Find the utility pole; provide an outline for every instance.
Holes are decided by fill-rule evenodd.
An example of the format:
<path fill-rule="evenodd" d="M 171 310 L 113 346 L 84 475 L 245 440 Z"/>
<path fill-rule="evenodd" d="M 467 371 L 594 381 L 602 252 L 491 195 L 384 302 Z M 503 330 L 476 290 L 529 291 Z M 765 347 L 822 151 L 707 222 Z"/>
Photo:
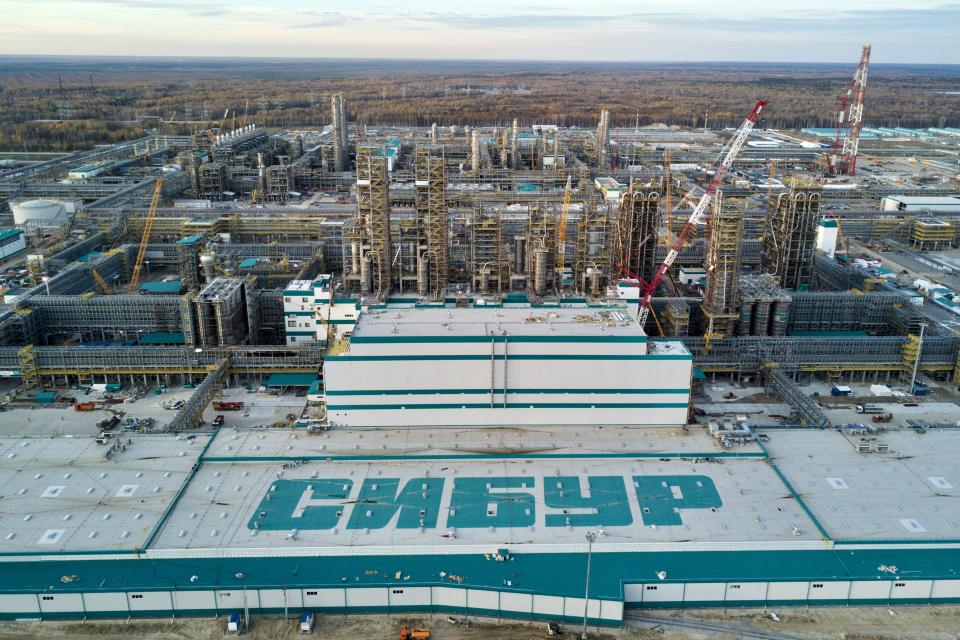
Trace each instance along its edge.
<path fill-rule="evenodd" d="M 588 640 L 587 630 L 589 603 L 589 596 L 590 576 L 592 552 L 592 545 L 596 539 L 596 534 L 592 531 L 586 532 L 586 539 L 588 543 L 588 549 L 586 571 L 584 605 L 584 614 L 581 640 Z"/>

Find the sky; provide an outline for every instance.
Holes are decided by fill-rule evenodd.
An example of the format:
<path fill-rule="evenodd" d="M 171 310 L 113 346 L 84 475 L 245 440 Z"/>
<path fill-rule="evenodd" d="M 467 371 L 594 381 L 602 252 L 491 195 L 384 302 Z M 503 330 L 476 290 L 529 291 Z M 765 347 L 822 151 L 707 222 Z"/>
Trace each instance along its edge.
<path fill-rule="evenodd" d="M 611 0 L 395 0 L 391 2 L 357 0 L 0 0 L 0 54 L 198 56 L 641 61 L 763 61 L 855 63 L 863 42 L 873 43 L 873 63 L 959 63 L 960 3 L 917 0 Z"/>

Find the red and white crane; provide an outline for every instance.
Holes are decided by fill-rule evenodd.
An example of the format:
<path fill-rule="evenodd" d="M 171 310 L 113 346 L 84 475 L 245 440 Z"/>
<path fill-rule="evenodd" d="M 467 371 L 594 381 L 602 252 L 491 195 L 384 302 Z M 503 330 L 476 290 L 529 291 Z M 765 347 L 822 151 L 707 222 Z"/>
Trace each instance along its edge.
<path fill-rule="evenodd" d="M 737 130 L 721 155 L 721 159 L 712 179 L 691 213 L 686 223 L 669 250 L 663 262 L 649 282 L 632 273 L 625 266 L 621 269 L 632 278 L 636 279 L 642 291 L 638 318 L 641 326 L 644 326 L 649 315 L 651 300 L 659 284 L 678 256 L 680 251 L 695 228 L 706 221 L 710 204 L 723 179 L 739 154 L 756 122 L 767 100 L 759 99 L 753 109 Z M 692 199 L 689 192 L 677 207 L 677 210 Z"/>
<path fill-rule="evenodd" d="M 856 171 L 856 164 L 860 131 L 861 131 L 868 68 L 871 49 L 871 44 L 864 44 L 862 50 L 860 61 L 853 78 L 845 94 L 840 96 L 836 136 L 827 160 L 829 174 L 835 176 L 845 175 L 854 176 Z"/>

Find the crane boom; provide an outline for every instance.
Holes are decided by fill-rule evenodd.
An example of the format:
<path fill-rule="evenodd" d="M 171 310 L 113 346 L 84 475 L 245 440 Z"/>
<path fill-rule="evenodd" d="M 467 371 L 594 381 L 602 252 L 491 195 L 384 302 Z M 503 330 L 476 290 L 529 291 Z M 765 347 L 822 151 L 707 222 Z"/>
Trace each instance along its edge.
<path fill-rule="evenodd" d="M 161 174 L 157 179 L 150 205 L 145 221 L 139 249 L 128 289 L 128 294 L 132 294 L 136 293 L 140 275 L 146 254 L 152 227 L 159 201 L 163 184 L 163 178 Z"/>
<path fill-rule="evenodd" d="M 112 289 L 103 277 L 99 274 L 95 268 L 90 272 L 93 278 L 97 287 L 103 295 L 112 295 L 113 293 Z"/>
<path fill-rule="evenodd" d="M 643 327 L 650 312 L 650 303 L 657 287 L 678 256 L 680 251 L 695 228 L 706 221 L 709 206 L 722 181 L 742 149 L 762 110 L 768 101 L 760 98 L 756 103 L 753 109 L 740 126 L 726 147 L 726 151 L 721 153 L 722 158 L 711 181 L 695 206 L 683 228 L 670 248 L 664 260 L 650 281 L 645 283 L 638 279 L 644 285 L 639 312 L 639 322 Z M 691 198 L 687 195 L 678 207 Z"/>
<path fill-rule="evenodd" d="M 831 175 L 855 175 L 860 131 L 862 127 L 863 112 L 871 45 L 866 43 L 862 49 L 860 61 L 847 91 L 840 97 L 836 136 L 830 152 L 827 157 L 828 170 Z"/>

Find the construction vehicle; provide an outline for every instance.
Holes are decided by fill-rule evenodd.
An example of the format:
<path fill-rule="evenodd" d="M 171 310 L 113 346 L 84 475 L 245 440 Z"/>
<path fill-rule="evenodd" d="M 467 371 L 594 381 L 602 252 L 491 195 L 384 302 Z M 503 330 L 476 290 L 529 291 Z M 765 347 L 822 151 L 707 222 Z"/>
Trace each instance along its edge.
<path fill-rule="evenodd" d="M 874 415 L 871 419 L 873 423 L 888 423 L 892 421 L 893 416 L 889 412 L 881 415 Z"/>
<path fill-rule="evenodd" d="M 244 631 L 245 626 L 244 619 L 239 612 L 233 612 L 228 616 L 226 629 L 227 633 L 239 635 Z"/>
<path fill-rule="evenodd" d="M 429 628 L 420 628 L 408 629 L 407 625 L 402 625 L 400 631 L 400 640 L 429 640 L 430 636 L 430 632 Z"/>
<path fill-rule="evenodd" d="M 306 611 L 301 614 L 299 622 L 299 631 L 303 633 L 312 633 L 315 621 L 314 612 Z"/>
<path fill-rule="evenodd" d="M 756 103 L 753 109 L 737 130 L 729 142 L 710 182 L 698 201 L 681 231 L 667 253 L 665 259 L 651 279 L 647 281 L 630 271 L 626 266 L 626 260 L 620 269 L 633 280 L 621 280 L 625 284 L 641 287 L 642 291 L 638 319 L 641 327 L 645 325 L 651 310 L 651 302 L 657 288 L 687 242 L 694 230 L 706 222 L 710 205 L 725 176 L 742 149 L 762 110 L 768 101 L 760 98 Z M 694 191 L 690 190 L 677 206 L 677 210 L 693 200 Z"/>
<path fill-rule="evenodd" d="M 241 401 L 226 402 L 224 401 L 214 401 L 212 404 L 214 410 L 219 411 L 241 411 L 244 407 L 244 403 Z"/>
<path fill-rule="evenodd" d="M 548 622 L 547 625 L 547 632 L 548 636 L 557 637 L 561 636 L 561 631 L 558 624 L 554 622 Z"/>
<path fill-rule="evenodd" d="M 136 294 L 140 275 L 144 262 L 150 238 L 151 229 L 156 216 L 156 212 L 160 199 L 163 183 L 163 176 L 158 176 L 148 212 L 145 220 L 140 244 L 127 293 L 132 294 Z"/>
<path fill-rule="evenodd" d="M 118 415 L 114 415 L 109 418 L 105 418 L 97 423 L 97 427 L 103 431 L 108 431 L 112 430 L 120 423 L 121 419 Z"/>
<path fill-rule="evenodd" d="M 85 402 L 78 402 L 74 403 L 74 410 L 84 412 L 92 411 L 96 409 L 96 403 L 91 401 Z"/>
<path fill-rule="evenodd" d="M 859 414 L 884 414 L 883 408 L 877 405 L 871 404 L 856 405 L 856 412 Z"/>

